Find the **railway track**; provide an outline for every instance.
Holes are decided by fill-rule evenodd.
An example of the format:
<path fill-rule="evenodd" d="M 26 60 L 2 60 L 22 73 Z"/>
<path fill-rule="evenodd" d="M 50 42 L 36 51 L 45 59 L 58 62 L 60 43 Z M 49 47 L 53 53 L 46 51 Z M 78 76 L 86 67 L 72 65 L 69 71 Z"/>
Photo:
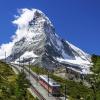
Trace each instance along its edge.
<path fill-rule="evenodd" d="M 39 99 L 40 100 L 48 100 L 44 98 L 40 92 L 38 92 L 38 91 L 32 84 L 31 87 L 32 91 L 36 94 Z M 30 72 L 30 74 L 35 80 L 39 80 L 38 79 L 37 75 L 34 74 Z M 18 65 L 11 64 L 13 65 L 10 66 L 12 66 L 19 72 L 21 71 L 15 66 L 19 66 Z M 65 100 L 59 97 L 55 97 L 55 100 Z M 26 70 L 29 74 L 29 69 L 25 67 L 24 66 L 24 70 Z M 23 68 L 23 66 L 21 66 L 19 67 Z"/>
<path fill-rule="evenodd" d="M 36 88 L 32 86 L 33 87 L 31 87 L 33 92 L 36 93 L 36 94 L 39 98 L 39 100 L 46 100 L 37 90 Z"/>
<path fill-rule="evenodd" d="M 35 87 L 31 85 L 31 87 L 32 91 L 36 94 L 39 99 L 40 100 L 46 100 L 38 91 Z M 14 66 L 15 69 L 19 72 L 21 71 L 16 67 L 13 65 L 10 66 Z M 37 78 L 35 77 L 34 77 L 35 79 Z M 32 76 L 33 76 L 33 75 L 32 74 Z"/>

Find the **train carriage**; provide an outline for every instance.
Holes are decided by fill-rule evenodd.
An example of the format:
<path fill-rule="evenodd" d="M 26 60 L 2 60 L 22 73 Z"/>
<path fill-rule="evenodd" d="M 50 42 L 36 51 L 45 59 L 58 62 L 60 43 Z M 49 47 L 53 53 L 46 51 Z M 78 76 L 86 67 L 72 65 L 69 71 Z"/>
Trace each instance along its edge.
<path fill-rule="evenodd" d="M 47 77 L 49 76 L 44 75 L 40 75 L 39 78 L 39 83 L 45 88 L 50 92 L 48 93 L 51 93 L 53 95 L 59 95 L 60 93 L 60 84 L 57 83 L 57 82 L 50 78 Z"/>

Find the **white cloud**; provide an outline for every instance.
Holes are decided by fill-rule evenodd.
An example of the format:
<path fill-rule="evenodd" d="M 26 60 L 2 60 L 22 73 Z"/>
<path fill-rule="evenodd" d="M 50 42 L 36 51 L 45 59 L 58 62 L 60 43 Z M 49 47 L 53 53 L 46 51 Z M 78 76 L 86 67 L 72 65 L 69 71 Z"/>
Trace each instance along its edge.
<path fill-rule="evenodd" d="M 5 55 L 5 50 L 6 52 L 8 57 L 11 53 L 11 51 L 13 46 L 15 42 L 19 41 L 22 37 L 29 36 L 31 37 L 33 34 L 33 33 L 28 32 L 28 27 L 27 29 L 28 22 L 32 20 L 34 16 L 34 12 L 37 10 L 35 9 L 30 10 L 26 8 L 24 9 L 19 9 L 18 11 L 19 15 L 15 15 L 15 19 L 12 23 L 16 25 L 17 25 L 17 29 L 15 33 L 16 34 L 12 36 L 12 42 L 10 42 L 6 44 L 2 44 L 0 47 L 0 59 L 3 59 Z"/>
<path fill-rule="evenodd" d="M 9 42 L 8 44 L 2 44 L 0 48 L 0 59 L 6 58 L 5 57 L 5 53 L 6 51 L 6 56 L 9 56 L 11 53 L 12 48 L 13 44 L 13 42 Z"/>
<path fill-rule="evenodd" d="M 36 10 L 31 10 L 24 8 L 26 9 L 19 9 L 18 11 L 20 15 L 16 17 L 18 18 L 17 19 L 13 21 L 13 23 L 18 25 L 20 28 L 26 26 L 27 25 L 29 21 L 31 21 L 34 15 L 34 11 Z"/>
<path fill-rule="evenodd" d="M 26 31 L 28 31 L 28 27 L 27 27 L 29 22 L 33 19 L 34 15 L 34 12 L 37 10 L 35 9 L 30 10 L 26 8 L 22 9 L 18 9 L 19 16 L 18 14 L 16 18 L 15 16 L 16 19 L 12 22 L 13 24 L 17 25 L 18 29 L 16 30 L 16 34 L 12 36 L 15 37 L 13 39 L 15 42 L 19 40 L 23 37 L 28 35 L 30 33 Z M 32 35 L 31 33 L 30 35 Z"/>

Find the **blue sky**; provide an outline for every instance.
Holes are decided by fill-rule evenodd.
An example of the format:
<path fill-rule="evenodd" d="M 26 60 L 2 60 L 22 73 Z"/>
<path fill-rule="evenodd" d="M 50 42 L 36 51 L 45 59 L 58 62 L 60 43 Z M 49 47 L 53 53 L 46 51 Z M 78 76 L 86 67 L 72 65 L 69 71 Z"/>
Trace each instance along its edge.
<path fill-rule="evenodd" d="M 22 8 L 36 8 L 42 10 L 50 19 L 53 23 L 56 29 L 56 32 L 63 38 L 69 41 L 75 45 L 88 53 L 93 54 L 93 53 L 98 54 L 100 55 L 100 16 L 100 0 L 0 0 L 0 44 L 9 42 L 11 39 L 10 37 L 14 34 L 15 34 L 16 27 L 10 22 L 14 20 L 14 15 L 18 14 L 17 13 L 17 9 Z"/>

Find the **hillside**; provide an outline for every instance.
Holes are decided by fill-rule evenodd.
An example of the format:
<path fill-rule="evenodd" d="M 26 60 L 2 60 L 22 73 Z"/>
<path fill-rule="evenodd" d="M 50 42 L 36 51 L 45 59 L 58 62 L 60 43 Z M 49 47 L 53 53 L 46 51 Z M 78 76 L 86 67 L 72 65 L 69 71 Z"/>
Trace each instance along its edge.
<path fill-rule="evenodd" d="M 15 75 L 15 74 L 11 68 L 10 69 L 9 65 L 5 64 L 4 62 L 0 61 L 0 100 L 34 100 L 36 99 L 32 96 L 31 95 L 28 91 L 26 87 L 26 96 L 23 97 L 25 90 L 24 92 L 25 89 L 24 84 L 26 84 L 26 81 L 24 76 L 20 73 L 19 75 Z M 20 83 L 18 82 L 21 82 L 22 80 L 23 85 Z M 24 77 L 24 79 L 21 78 Z M 21 89 L 18 88 L 19 86 L 20 88 Z M 19 98 L 21 99 L 18 99 Z"/>
<path fill-rule="evenodd" d="M 52 78 L 61 84 L 61 90 L 64 95 L 65 91 L 65 84 L 66 86 L 67 95 L 69 98 L 69 100 L 80 100 L 80 98 L 84 98 L 81 100 L 100 100 L 100 56 L 93 55 L 92 57 L 93 67 L 91 68 L 91 72 L 92 70 L 94 74 L 88 75 L 84 78 L 84 80 L 79 81 L 81 82 L 76 82 L 73 80 L 69 80 L 56 76 L 53 72 L 49 72 L 50 77 Z M 38 74 L 47 74 L 48 76 L 48 72 L 47 69 L 42 68 L 37 66 L 30 66 L 32 70 Z M 85 86 L 84 81 L 87 81 L 89 83 L 89 87 L 87 86 Z"/>

